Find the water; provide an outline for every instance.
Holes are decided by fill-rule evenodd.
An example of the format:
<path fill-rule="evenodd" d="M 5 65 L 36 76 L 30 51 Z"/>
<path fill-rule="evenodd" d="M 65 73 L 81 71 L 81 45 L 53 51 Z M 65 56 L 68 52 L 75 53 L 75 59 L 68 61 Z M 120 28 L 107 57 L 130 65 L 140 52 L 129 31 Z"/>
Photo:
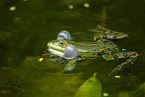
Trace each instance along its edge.
<path fill-rule="evenodd" d="M 145 77 L 144 67 L 145 59 L 144 55 L 145 49 L 144 31 L 145 15 L 144 9 L 145 1 L 141 0 L 136 1 L 128 0 L 129 1 L 121 0 L 116 1 L 114 0 L 95 1 L 91 0 L 80 0 L 76 1 L 70 0 L 51 1 L 45 0 L 32 0 L 25 1 L 0 0 L 0 29 L 1 33 L 0 38 L 0 56 L 1 54 L 0 63 L 0 97 L 73 97 L 79 87 L 89 78 L 97 71 L 97 76 L 101 83 L 102 83 L 103 93 L 108 93 L 110 97 L 144 97 L 144 85 Z M 105 27 L 126 33 L 129 35 L 129 38 L 122 40 L 115 40 L 114 42 L 122 49 L 127 49 L 127 51 L 136 51 L 140 55 L 133 65 L 130 65 L 126 68 L 109 76 L 108 73 L 120 63 L 126 60 L 107 61 L 101 58 L 94 60 L 87 60 L 79 62 L 75 70 L 66 74 L 60 75 L 56 75 L 54 74 L 62 70 L 63 66 L 54 63 L 47 59 L 50 58 L 46 56 L 42 56 L 47 49 L 46 43 L 50 41 L 56 39 L 58 33 L 62 30 L 67 30 L 72 34 L 73 40 L 78 41 L 91 41 L 92 33 L 87 30 L 91 28 L 95 28 L 99 24 L 105 25 Z M 10 11 L 9 8 L 14 5 L 17 8 L 13 11 Z M 90 4 L 89 8 L 84 7 L 83 4 L 86 2 Z M 116 74 L 122 77 L 118 79 L 114 77 Z M 40 63 L 39 58 L 44 57 L 44 60 Z M 69 5 L 73 5 L 73 9 L 68 8 Z"/>

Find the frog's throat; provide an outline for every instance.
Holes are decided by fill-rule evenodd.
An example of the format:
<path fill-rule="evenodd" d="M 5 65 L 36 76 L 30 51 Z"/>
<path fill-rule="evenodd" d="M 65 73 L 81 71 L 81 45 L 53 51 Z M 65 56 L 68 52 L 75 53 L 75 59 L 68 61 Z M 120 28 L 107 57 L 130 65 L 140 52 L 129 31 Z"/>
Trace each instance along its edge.
<path fill-rule="evenodd" d="M 52 49 L 49 47 L 48 51 L 53 54 L 61 57 L 64 57 L 64 53 L 56 50 Z"/>

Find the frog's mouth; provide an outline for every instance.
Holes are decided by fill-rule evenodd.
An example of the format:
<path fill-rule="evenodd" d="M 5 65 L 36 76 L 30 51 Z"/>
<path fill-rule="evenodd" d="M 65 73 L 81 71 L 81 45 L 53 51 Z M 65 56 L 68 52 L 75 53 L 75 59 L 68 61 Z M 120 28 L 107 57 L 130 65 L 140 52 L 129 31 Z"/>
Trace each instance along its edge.
<path fill-rule="evenodd" d="M 58 56 L 63 57 L 64 55 L 64 53 L 53 49 L 50 47 L 49 47 L 48 51 L 53 54 Z"/>

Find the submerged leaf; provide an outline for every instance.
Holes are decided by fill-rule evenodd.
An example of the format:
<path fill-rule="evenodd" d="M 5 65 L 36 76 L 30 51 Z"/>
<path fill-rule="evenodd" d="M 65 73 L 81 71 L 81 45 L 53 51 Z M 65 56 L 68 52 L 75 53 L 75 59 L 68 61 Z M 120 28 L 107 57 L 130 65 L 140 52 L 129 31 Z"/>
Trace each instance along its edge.
<path fill-rule="evenodd" d="M 75 95 L 75 97 L 101 97 L 102 91 L 102 87 L 100 82 L 96 77 L 96 73 L 93 74 L 95 75 L 87 80 L 86 79 L 86 83 L 85 81 L 82 86 L 81 85 Z"/>

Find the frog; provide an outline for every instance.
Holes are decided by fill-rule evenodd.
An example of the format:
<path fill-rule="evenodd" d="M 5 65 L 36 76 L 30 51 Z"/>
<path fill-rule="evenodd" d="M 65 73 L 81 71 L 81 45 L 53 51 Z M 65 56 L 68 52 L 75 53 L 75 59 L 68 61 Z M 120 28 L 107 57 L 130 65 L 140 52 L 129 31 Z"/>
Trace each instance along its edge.
<path fill-rule="evenodd" d="M 77 61 L 89 58 L 93 58 L 98 59 L 96 58 L 101 57 L 107 61 L 112 60 L 126 59 L 126 61 L 121 63 L 114 68 L 109 74 L 111 74 L 116 71 L 122 70 L 124 66 L 130 63 L 133 64 L 136 59 L 137 59 L 138 53 L 134 51 L 128 51 L 119 49 L 119 47 L 110 39 L 122 39 L 129 36 L 126 34 L 121 33 L 123 32 L 118 32 L 113 30 L 107 29 L 99 25 L 94 31 L 95 33 L 94 37 L 94 41 L 88 42 L 78 42 L 71 40 L 71 36 L 69 32 L 65 30 L 60 32 L 58 35 L 56 40 L 53 40 L 47 43 L 48 51 L 52 54 L 58 56 L 62 59 L 65 66 L 63 70 L 61 71 L 73 71 L 76 66 L 77 62 Z M 98 37 L 97 35 L 98 32 Z"/>

